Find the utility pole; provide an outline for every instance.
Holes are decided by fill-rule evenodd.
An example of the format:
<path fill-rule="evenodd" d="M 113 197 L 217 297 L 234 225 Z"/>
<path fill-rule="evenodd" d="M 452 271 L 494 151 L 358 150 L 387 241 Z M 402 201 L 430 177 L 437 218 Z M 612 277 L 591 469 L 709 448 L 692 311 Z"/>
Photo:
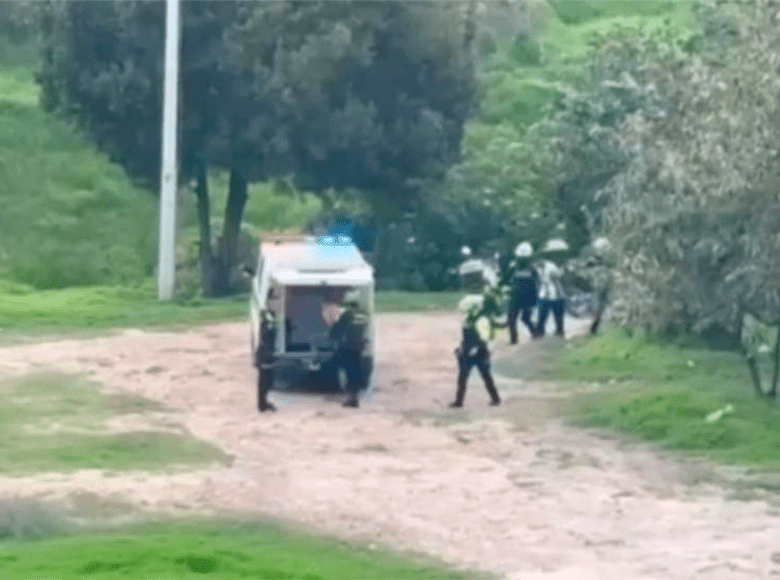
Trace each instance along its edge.
<path fill-rule="evenodd" d="M 162 152 L 160 186 L 160 225 L 158 271 L 158 296 L 160 300 L 167 301 L 173 299 L 175 286 L 176 222 L 177 188 L 178 184 L 177 151 L 177 124 L 179 73 L 180 0 L 166 0 L 165 61 L 162 130 Z"/>

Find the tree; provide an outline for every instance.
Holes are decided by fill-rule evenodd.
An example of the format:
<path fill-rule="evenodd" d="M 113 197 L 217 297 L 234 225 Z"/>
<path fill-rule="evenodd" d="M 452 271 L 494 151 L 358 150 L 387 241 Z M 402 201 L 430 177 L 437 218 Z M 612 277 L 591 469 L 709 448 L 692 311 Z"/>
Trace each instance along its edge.
<path fill-rule="evenodd" d="M 360 193 L 379 206 L 402 208 L 421 195 L 429 181 L 439 179 L 458 157 L 464 124 L 474 105 L 473 18 L 468 4 L 436 2 L 408 3 L 400 0 L 300 2 L 287 0 L 268 2 L 186 2 L 182 4 L 182 119 L 181 142 L 183 178 L 195 183 L 201 236 L 200 253 L 205 293 L 227 294 L 249 182 L 292 174 L 298 187 L 323 193 L 333 189 Z M 160 100 L 162 75 L 163 3 L 135 0 L 79 1 L 50 4 L 41 80 L 44 107 L 76 119 L 97 142 L 134 175 L 154 185 L 159 171 Z M 208 175 L 211 168 L 223 168 L 230 172 L 228 201 L 221 238 L 215 252 L 211 244 Z"/>
<path fill-rule="evenodd" d="M 768 389 L 763 388 L 756 360 L 757 353 L 750 341 L 740 341 L 756 393 L 776 399 L 780 374 L 780 269 L 776 257 L 780 251 L 780 216 L 778 146 L 780 139 L 780 107 L 776 94 L 780 81 L 780 55 L 777 31 L 777 4 L 769 0 L 761 0 L 742 7 L 731 21 L 737 31 L 730 45 L 715 52 L 688 53 L 671 44 L 661 51 L 651 38 L 632 45 L 646 56 L 644 86 L 654 91 L 661 106 L 655 115 L 640 109 L 627 117 L 620 130 L 621 147 L 631 154 L 629 164 L 601 192 L 607 203 L 604 221 L 621 257 L 619 272 L 623 287 L 624 321 L 662 330 L 729 333 L 736 338 L 747 338 L 751 319 L 768 326 L 776 337 L 773 350 L 773 370 Z"/>

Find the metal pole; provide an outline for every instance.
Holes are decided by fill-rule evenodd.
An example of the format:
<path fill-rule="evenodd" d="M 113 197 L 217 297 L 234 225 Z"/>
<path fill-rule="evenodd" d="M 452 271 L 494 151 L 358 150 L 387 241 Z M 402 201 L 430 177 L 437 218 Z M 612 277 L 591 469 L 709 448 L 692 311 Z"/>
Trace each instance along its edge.
<path fill-rule="evenodd" d="M 165 62 L 162 129 L 162 151 L 160 187 L 160 225 L 158 271 L 158 296 L 160 300 L 170 300 L 174 297 L 175 279 L 177 179 L 177 125 L 179 70 L 180 0 L 166 0 Z"/>

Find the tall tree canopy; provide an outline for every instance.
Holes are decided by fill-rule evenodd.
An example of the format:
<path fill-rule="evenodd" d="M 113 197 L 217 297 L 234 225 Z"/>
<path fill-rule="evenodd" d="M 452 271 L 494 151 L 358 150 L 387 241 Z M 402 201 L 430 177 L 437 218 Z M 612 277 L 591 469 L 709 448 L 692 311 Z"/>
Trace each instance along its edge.
<path fill-rule="evenodd" d="M 292 174 L 300 187 L 322 193 L 331 189 L 357 191 L 382 206 L 400 208 L 417 199 L 429 181 L 441 178 L 459 154 L 464 124 L 473 107 L 476 93 L 473 48 L 475 37 L 473 3 L 331 0 L 315 2 L 242 0 L 182 2 L 181 107 L 181 168 L 184 179 L 196 182 L 201 230 L 201 259 L 206 293 L 226 293 L 249 182 Z M 40 80 L 44 108 L 75 119 L 98 144 L 135 177 L 156 185 L 159 165 L 165 3 L 141 0 L 51 1 L 44 10 L 45 46 Z M 220 246 L 211 248 L 207 178 L 210 167 L 230 171 L 230 190 Z"/>

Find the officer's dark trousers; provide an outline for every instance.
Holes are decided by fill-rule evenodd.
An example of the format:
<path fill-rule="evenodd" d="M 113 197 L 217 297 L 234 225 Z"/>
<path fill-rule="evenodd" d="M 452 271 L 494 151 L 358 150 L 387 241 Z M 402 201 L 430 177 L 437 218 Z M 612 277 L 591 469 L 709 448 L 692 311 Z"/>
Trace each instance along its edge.
<path fill-rule="evenodd" d="M 565 301 L 563 298 L 558 300 L 541 300 L 539 304 L 539 314 L 537 330 L 537 335 L 541 337 L 545 335 L 545 328 L 548 315 L 551 309 L 554 315 L 556 330 L 556 335 L 560 336 L 564 336 L 564 323 Z"/>
<path fill-rule="evenodd" d="M 455 403 L 462 406 L 465 396 L 466 388 L 469 375 L 473 367 L 477 368 L 485 383 L 485 386 L 493 402 L 499 402 L 500 398 L 494 383 L 490 368 L 490 358 L 488 350 L 486 346 L 480 346 L 476 354 L 472 356 L 468 356 L 467 347 L 462 345 L 457 356 L 459 371 L 457 382 L 457 390 Z"/>
<path fill-rule="evenodd" d="M 333 361 L 336 367 L 344 370 L 347 381 L 346 389 L 350 400 L 357 400 L 359 391 L 364 386 L 364 375 L 361 363 L 361 352 L 343 349 L 336 352 Z"/>
<path fill-rule="evenodd" d="M 518 340 L 517 320 L 519 315 L 521 320 L 525 324 L 532 336 L 535 336 L 536 330 L 531 321 L 531 316 L 533 305 L 522 306 L 511 304 L 508 311 L 508 322 L 511 344 L 516 344 Z"/>

